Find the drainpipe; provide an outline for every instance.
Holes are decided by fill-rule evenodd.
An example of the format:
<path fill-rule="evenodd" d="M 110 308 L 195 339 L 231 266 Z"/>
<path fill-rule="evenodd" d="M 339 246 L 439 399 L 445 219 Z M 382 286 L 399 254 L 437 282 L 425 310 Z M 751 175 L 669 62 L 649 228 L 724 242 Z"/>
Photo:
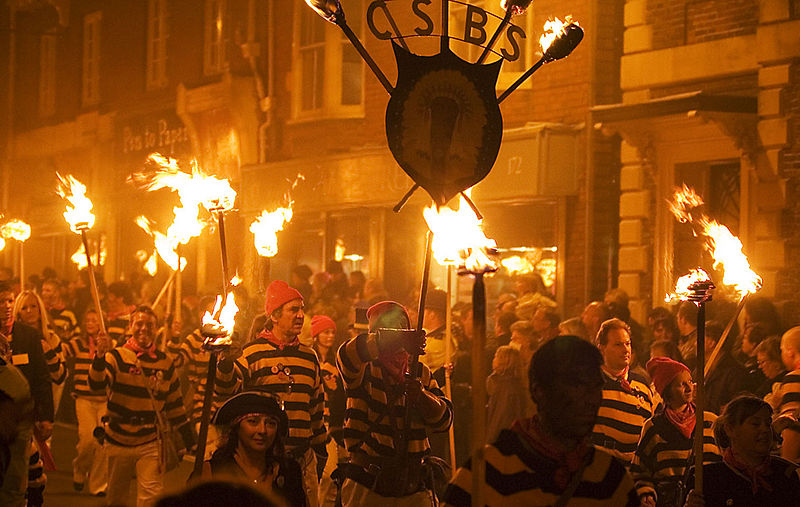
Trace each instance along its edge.
<path fill-rule="evenodd" d="M 596 91 L 596 60 L 598 21 L 598 0 L 589 0 L 589 14 L 588 12 L 590 30 L 588 30 L 588 39 L 590 56 L 589 61 L 589 108 L 586 112 L 585 128 L 586 132 L 585 160 L 586 180 L 586 203 L 584 211 L 585 234 L 584 249 L 584 305 L 589 303 L 592 299 L 592 276 L 595 245 L 594 244 L 594 228 L 593 223 L 595 194 L 594 190 L 595 166 L 593 149 L 594 135 L 594 124 L 591 109 L 597 102 Z"/>

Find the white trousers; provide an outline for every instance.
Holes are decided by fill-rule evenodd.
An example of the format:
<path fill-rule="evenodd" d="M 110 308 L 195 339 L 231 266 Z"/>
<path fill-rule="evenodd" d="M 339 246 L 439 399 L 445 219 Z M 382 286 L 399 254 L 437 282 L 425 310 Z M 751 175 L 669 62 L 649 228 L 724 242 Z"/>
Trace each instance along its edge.
<path fill-rule="evenodd" d="M 163 492 L 163 475 L 159 470 L 159 442 L 155 440 L 146 444 L 130 447 L 118 446 L 105 442 L 108 459 L 108 486 L 107 505 L 112 506 L 124 506 L 131 505 L 128 496 L 131 480 L 135 475 L 137 482 L 137 507 L 151 507 L 157 497 Z"/>
<path fill-rule="evenodd" d="M 106 412 L 106 400 L 95 401 L 78 396 L 75 401 L 75 407 L 78 424 L 78 434 L 77 455 L 73 461 L 73 481 L 79 483 L 85 483 L 88 476 L 88 492 L 94 495 L 107 489 L 108 475 L 108 462 L 105 449 L 93 435 L 94 428 L 103 426 L 102 417 Z"/>
<path fill-rule="evenodd" d="M 317 497 L 319 490 L 319 482 L 316 469 L 317 463 L 316 455 L 313 449 L 308 449 L 302 457 L 298 460 L 302 470 L 303 478 L 303 486 L 307 499 L 307 507 L 318 507 Z"/>

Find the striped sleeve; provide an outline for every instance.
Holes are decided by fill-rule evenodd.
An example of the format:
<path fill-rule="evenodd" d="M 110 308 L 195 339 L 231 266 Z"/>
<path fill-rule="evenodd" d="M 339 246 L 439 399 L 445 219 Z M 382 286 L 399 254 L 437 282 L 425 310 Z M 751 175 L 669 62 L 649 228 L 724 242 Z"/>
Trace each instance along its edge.
<path fill-rule="evenodd" d="M 163 383 L 169 387 L 164 395 L 165 399 L 164 411 L 170 423 L 174 427 L 178 427 L 188 422 L 180 388 L 179 377 L 176 373 L 176 369 L 173 361 L 173 365 L 163 373 Z"/>
<path fill-rule="evenodd" d="M 375 334 L 371 333 L 369 334 L 362 334 L 344 343 L 339 349 L 337 353 L 337 366 L 341 374 L 346 388 L 351 389 L 357 389 L 363 382 L 367 363 L 378 358 L 378 348 Z"/>
<path fill-rule="evenodd" d="M 779 432 L 788 427 L 800 428 L 800 370 L 794 370 L 785 376 L 778 391 L 779 405 L 775 417 L 775 429 Z"/>
<path fill-rule="evenodd" d="M 47 366 L 49 377 L 52 383 L 59 385 L 65 381 L 66 377 L 66 368 L 63 359 L 63 355 L 61 341 L 55 333 L 49 333 L 48 337 L 42 341 L 42 347 L 44 356 Z"/>
<path fill-rule="evenodd" d="M 241 390 L 244 381 L 247 377 L 248 367 L 246 357 L 242 356 L 235 361 L 227 360 L 223 360 L 218 363 L 215 385 L 215 394 L 223 396 L 229 396 Z"/>
<path fill-rule="evenodd" d="M 310 403 L 310 419 L 312 434 L 311 446 L 323 445 L 327 443 L 328 439 L 327 429 L 324 422 L 325 402 L 325 393 L 320 371 L 319 363 L 317 362 L 315 368 L 315 384 L 314 389 Z"/>
<path fill-rule="evenodd" d="M 437 382 L 431 374 L 429 369 L 426 365 L 423 370 L 423 375 L 422 379 L 424 388 L 444 402 L 440 411 L 432 415 L 428 418 L 423 417 L 425 424 L 434 432 L 443 432 L 448 430 L 453 420 L 453 411 L 452 402 L 446 398 L 444 393 L 439 387 Z"/>
<path fill-rule="evenodd" d="M 113 364 L 116 364 L 113 357 L 109 352 L 102 356 L 96 355 L 89 370 L 89 388 L 93 391 L 102 391 L 109 385 L 110 381 L 113 381 L 114 373 Z"/>
<path fill-rule="evenodd" d="M 653 451 L 655 435 L 652 419 L 649 419 L 642 428 L 641 438 L 639 442 L 631 464 L 631 473 L 634 479 L 637 492 L 639 497 L 650 495 L 656 496 L 655 482 L 653 477 L 655 467 L 653 461 Z"/>
<path fill-rule="evenodd" d="M 166 355 L 172 359 L 176 368 L 182 368 L 186 363 L 186 357 L 183 350 L 182 343 L 177 341 L 177 343 L 170 339 L 166 341 Z"/>

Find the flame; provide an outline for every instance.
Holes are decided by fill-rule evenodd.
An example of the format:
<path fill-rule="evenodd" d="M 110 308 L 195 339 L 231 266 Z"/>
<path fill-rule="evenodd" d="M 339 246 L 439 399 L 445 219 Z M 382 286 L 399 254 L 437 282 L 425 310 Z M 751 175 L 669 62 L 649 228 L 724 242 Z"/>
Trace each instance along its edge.
<path fill-rule="evenodd" d="M 86 186 L 69 174 L 65 177 L 58 173 L 59 183 L 57 192 L 60 196 L 68 201 L 65 212 L 62 214 L 73 232 L 79 233 L 83 230 L 91 229 L 95 222 L 95 216 L 91 211 L 93 207 L 92 202 L 85 196 Z"/>
<path fill-rule="evenodd" d="M 234 287 L 240 285 L 243 280 L 242 279 L 239 275 L 237 271 L 230 281 L 230 285 Z"/>
<path fill-rule="evenodd" d="M 536 268 L 527 258 L 520 256 L 513 256 L 501 260 L 501 265 L 505 267 L 512 275 L 517 273 L 522 274 L 533 272 Z"/>
<path fill-rule="evenodd" d="M 30 237 L 31 231 L 30 225 L 18 219 L 15 219 L 8 222 L 1 227 L 0 228 L 0 234 L 5 239 L 14 239 L 21 242 L 25 241 Z"/>
<path fill-rule="evenodd" d="M 223 307 L 223 299 L 221 295 L 217 296 L 214 308 L 212 312 L 206 311 L 202 319 L 202 333 L 208 337 L 207 340 L 212 340 L 214 345 L 226 345 L 232 343 L 231 336 L 233 333 L 235 325 L 235 318 L 239 309 L 235 301 L 234 292 L 228 291 Z"/>
<path fill-rule="evenodd" d="M 76 266 L 80 270 L 86 269 L 88 267 L 87 262 L 85 251 L 83 244 L 81 244 L 77 250 L 71 255 L 71 260 Z M 100 248 L 100 254 L 99 265 L 104 265 L 106 260 L 107 254 L 104 242 L 101 241 Z"/>
<path fill-rule="evenodd" d="M 337 238 L 335 243 L 334 258 L 335 261 L 340 262 L 344 259 L 346 248 L 343 238 Z"/>
<path fill-rule="evenodd" d="M 250 226 L 249 230 L 253 233 L 255 246 L 259 255 L 263 257 L 272 257 L 276 255 L 278 251 L 278 245 L 277 232 L 283 230 L 285 224 L 291 221 L 293 213 L 290 202 L 289 207 L 282 207 L 270 212 L 263 210 L 261 214 Z"/>
<path fill-rule="evenodd" d="M 154 251 L 147 261 L 144 264 L 144 268 L 150 276 L 155 276 L 157 273 L 158 264 L 157 263 L 157 258 L 158 256 L 157 251 Z"/>
<path fill-rule="evenodd" d="M 178 256 L 176 250 L 179 243 L 177 238 L 172 238 L 158 231 L 153 229 L 150 221 L 145 216 L 137 216 L 136 222 L 146 233 L 153 237 L 155 249 L 158 254 L 170 268 L 174 271 L 178 269 Z M 181 272 L 186 268 L 186 259 L 182 256 L 180 259 Z"/>
<path fill-rule="evenodd" d="M 761 287 L 763 282 L 760 276 L 751 269 L 749 262 L 743 251 L 743 246 L 740 240 L 725 226 L 703 214 L 697 219 L 691 214 L 691 210 L 703 204 L 703 199 L 691 188 L 684 184 L 681 189 L 676 189 L 672 200 L 669 204 L 672 212 L 678 221 L 685 223 L 690 223 L 697 226 L 696 232 L 705 237 L 705 248 L 710 254 L 714 260 L 713 269 L 721 269 L 723 273 L 723 279 L 722 284 L 732 288 L 740 299 L 746 295 L 757 292 Z"/>
<path fill-rule="evenodd" d="M 547 20 L 544 25 L 542 34 L 539 40 L 542 52 L 545 53 L 557 38 L 566 34 L 566 29 L 573 21 L 572 17 L 568 15 L 563 22 L 558 18 L 556 17 L 552 20 Z"/>
<path fill-rule="evenodd" d="M 688 288 L 696 282 L 711 281 L 709 276 L 703 269 L 692 269 L 689 273 L 681 277 L 677 280 L 674 292 L 666 295 L 665 302 L 669 303 L 677 301 L 689 301 L 693 291 Z"/>
<path fill-rule="evenodd" d="M 495 241 L 486 237 L 482 230 L 482 223 L 471 209 L 462 195 L 457 210 L 444 206 L 437 211 L 434 205 L 423 210 L 424 217 L 433 236 L 432 248 L 434 257 L 440 265 L 447 265 L 462 266 L 471 271 L 493 270 L 497 268 L 497 262 L 488 255 L 496 249 Z"/>
<path fill-rule="evenodd" d="M 716 220 L 712 220 L 702 217 L 699 222 L 707 239 L 706 248 L 710 253 L 714 261 L 713 267 L 716 269 L 721 268 L 723 272 L 723 285 L 732 287 L 740 299 L 746 295 L 757 292 L 762 286 L 763 280 L 751 268 L 748 260 L 743 251 L 743 246 L 740 240 L 730 232 L 726 226 L 719 224 Z"/>
<path fill-rule="evenodd" d="M 6 242 L 5 241 L 4 239 L 0 237 L 0 251 L 2 251 L 5 247 Z"/>
<path fill-rule="evenodd" d="M 510 8 L 513 14 L 514 15 L 518 15 L 523 14 L 528 7 L 532 2 L 532 0 L 501 0 L 501 9 L 508 11 Z"/>
<path fill-rule="evenodd" d="M 685 184 L 683 184 L 681 189 L 675 189 L 672 201 L 669 201 L 670 210 L 678 221 L 682 223 L 692 222 L 693 219 L 690 210 L 704 204 L 702 198 L 696 194 L 694 190 Z"/>

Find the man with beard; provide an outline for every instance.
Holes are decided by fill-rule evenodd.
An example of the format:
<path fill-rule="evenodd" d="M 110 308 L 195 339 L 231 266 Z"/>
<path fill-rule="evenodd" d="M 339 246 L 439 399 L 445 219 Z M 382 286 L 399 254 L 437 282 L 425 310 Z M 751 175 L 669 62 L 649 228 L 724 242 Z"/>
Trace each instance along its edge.
<path fill-rule="evenodd" d="M 603 450 L 592 445 L 589 438 L 602 400 L 603 379 L 601 355 L 594 346 L 575 336 L 559 336 L 543 345 L 534 355 L 528 372 L 531 395 L 539 410 L 535 417 L 516 421 L 510 429 L 503 430 L 495 442 L 484 447 L 485 475 L 483 488 L 484 504 L 491 506 L 522 505 L 594 505 L 639 506 L 633 481 L 621 463 Z M 447 506 L 472 506 L 473 484 L 471 458 L 456 474 L 445 493 L 444 502 Z"/>
<path fill-rule="evenodd" d="M 98 335 L 96 352 L 89 371 L 89 388 L 93 391 L 107 392 L 107 423 L 105 427 L 105 447 L 108 458 L 108 484 L 107 499 L 109 505 L 127 505 L 131 480 L 135 475 L 137 483 L 137 506 L 151 505 L 163 489 L 164 469 L 160 452 L 158 420 L 156 410 L 165 416 L 171 427 L 180 430 L 186 449 L 192 448 L 194 439 L 182 401 L 173 359 L 156 348 L 157 317 L 149 306 L 140 306 L 132 311 L 127 341 L 113 349 L 109 335 Z"/>
<path fill-rule="evenodd" d="M 268 317 L 265 329 L 243 349 L 242 356 L 235 361 L 224 357 L 219 364 L 217 376 L 217 391 L 221 394 L 230 394 L 257 386 L 281 398 L 289 419 L 289 435 L 286 442 L 288 454 L 299 462 L 303 470 L 303 484 L 310 507 L 316 506 L 319 477 L 327 459 L 327 432 L 323 421 L 324 401 L 324 390 L 318 358 L 313 349 L 299 342 L 299 337 L 304 321 L 304 302 L 301 293 L 281 280 L 275 280 L 268 287 L 266 293 L 265 313 Z"/>
<path fill-rule="evenodd" d="M 652 417 L 657 404 L 649 383 L 646 378 L 630 371 L 632 352 L 630 329 L 626 323 L 620 319 L 612 318 L 602 324 L 597 336 L 597 344 L 603 358 L 602 368 L 604 383 L 602 394 L 602 401 L 592 436 L 592 443 L 622 460 L 626 467 L 630 465 L 637 447 L 642 427 L 646 421 Z"/>
<path fill-rule="evenodd" d="M 368 308 L 369 332 L 353 338 L 341 346 L 337 355 L 338 367 L 344 381 L 348 398 L 345 419 L 344 438 L 350 461 L 340 466 L 344 478 L 341 488 L 341 498 L 343 506 L 431 505 L 431 484 L 427 483 L 430 447 L 427 431 L 445 432 L 452 422 L 452 407 L 439 388 L 428 367 L 419 362 L 421 373 L 417 378 L 408 375 L 409 354 L 424 354 L 425 332 L 410 330 L 410 319 L 404 307 L 397 302 L 383 301 Z M 408 430 L 404 431 L 405 420 L 410 422 Z"/>
<path fill-rule="evenodd" d="M 51 436 L 54 417 L 53 397 L 48 369 L 42 348 L 42 334 L 37 330 L 15 321 L 13 317 L 14 295 L 10 285 L 0 284 L 0 332 L 10 346 L 10 362 L 22 372 L 29 384 L 34 403 L 34 423 L 33 433 L 37 440 L 44 442 Z M 30 465 L 28 469 L 28 506 L 42 505 L 46 479 L 37 448 L 32 445 L 30 456 Z M 13 501 L 23 501 L 21 496 Z"/>

